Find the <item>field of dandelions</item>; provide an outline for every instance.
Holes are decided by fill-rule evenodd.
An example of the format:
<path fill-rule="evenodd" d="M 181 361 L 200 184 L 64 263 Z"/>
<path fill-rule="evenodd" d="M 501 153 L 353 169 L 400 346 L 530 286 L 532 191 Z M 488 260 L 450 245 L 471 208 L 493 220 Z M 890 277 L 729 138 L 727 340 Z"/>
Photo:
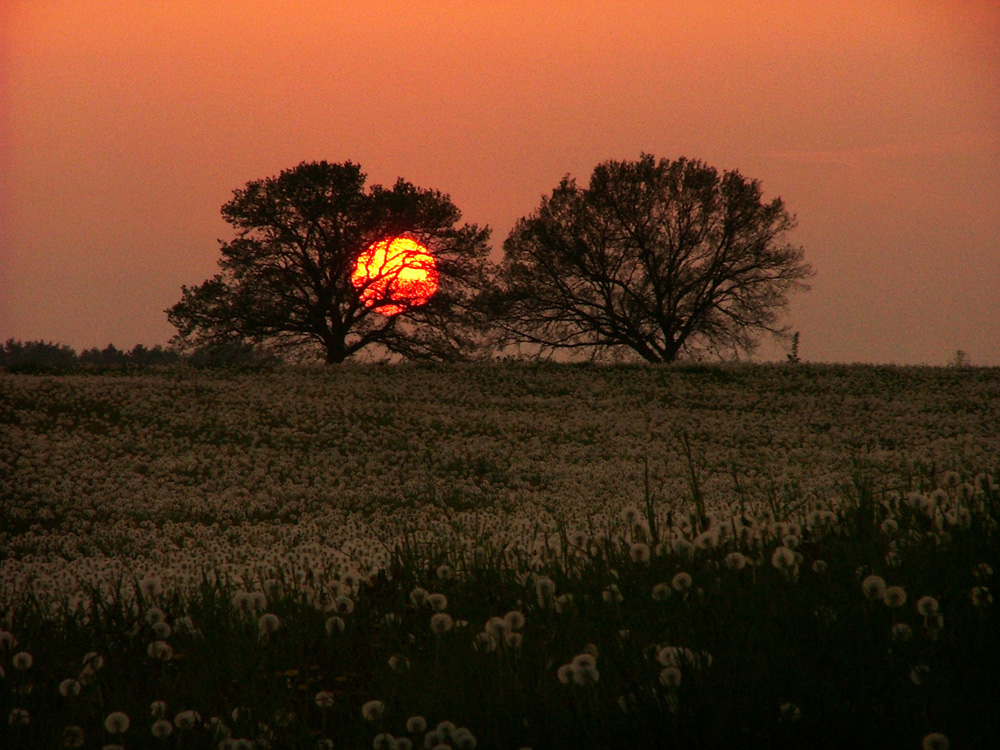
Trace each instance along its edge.
<path fill-rule="evenodd" d="M 222 375 L 181 369 L 140 375 L 0 376 L 0 748 L 366 748 L 446 750 L 464 748 L 984 748 L 1000 738 L 1000 629 L 992 575 L 1000 562 L 1000 369 L 785 365 L 668 367 L 495 364 L 459 366 L 367 366 Z"/>

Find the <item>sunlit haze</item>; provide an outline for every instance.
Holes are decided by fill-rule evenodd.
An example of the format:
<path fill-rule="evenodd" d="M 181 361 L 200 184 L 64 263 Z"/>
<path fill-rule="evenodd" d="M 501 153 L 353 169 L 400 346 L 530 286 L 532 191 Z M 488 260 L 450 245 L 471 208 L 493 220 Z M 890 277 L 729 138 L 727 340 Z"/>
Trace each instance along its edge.
<path fill-rule="evenodd" d="M 237 188 L 308 160 L 357 161 L 373 182 L 391 186 L 398 177 L 449 194 L 467 222 L 491 226 L 495 260 L 515 220 L 531 212 L 567 172 L 585 184 L 595 164 L 610 159 L 687 156 L 761 180 L 766 198 L 780 195 L 799 221 L 792 237 L 816 272 L 811 291 L 794 295 L 785 321 L 801 333 L 800 356 L 805 361 L 945 364 L 962 348 L 973 364 L 1000 365 L 1000 8 L 996 0 L 807 0 L 624 2 L 331 2 L 232 0 L 3 0 L 0 4 L 0 339 L 51 340 L 77 348 L 166 344 L 174 332 L 163 311 L 180 299 L 181 285 L 198 285 L 218 271 L 219 241 L 233 238 L 219 211 Z M 764 346 L 760 358 L 784 358 L 782 350 Z"/>

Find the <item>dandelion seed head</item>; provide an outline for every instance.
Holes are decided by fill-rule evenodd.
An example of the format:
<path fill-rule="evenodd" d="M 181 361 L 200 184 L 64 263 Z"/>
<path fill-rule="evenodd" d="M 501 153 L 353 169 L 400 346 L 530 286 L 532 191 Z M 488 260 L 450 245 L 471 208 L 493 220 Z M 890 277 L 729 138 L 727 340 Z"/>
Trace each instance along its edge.
<path fill-rule="evenodd" d="M 164 719 L 156 719 L 151 726 L 151 732 L 154 737 L 160 739 L 164 739 L 170 736 L 173 731 L 173 727 L 171 723 Z"/>
<path fill-rule="evenodd" d="M 33 656 L 28 652 L 22 651 L 14 654 L 11 658 L 11 665 L 15 670 L 22 671 L 30 670 L 33 665 Z"/>
<path fill-rule="evenodd" d="M 438 635 L 444 634 L 452 629 L 454 623 L 452 617 L 448 614 L 444 612 L 436 612 L 430 619 L 430 627 L 433 632 Z"/>
<path fill-rule="evenodd" d="M 59 741 L 59 747 L 64 748 L 80 748 L 84 746 L 85 742 L 85 737 L 82 727 L 75 725 L 70 725 L 65 727 Z"/>
<path fill-rule="evenodd" d="M 886 584 L 883 578 L 877 575 L 872 574 L 867 576 L 862 582 L 862 589 L 865 596 L 870 600 L 880 600 L 884 599 L 886 588 Z"/>
<path fill-rule="evenodd" d="M 345 620 L 338 616 L 334 616 L 327 619 L 325 623 L 325 628 L 328 635 L 332 635 L 338 632 L 343 632 L 346 626 Z"/>
<path fill-rule="evenodd" d="M 379 700 L 370 700 L 363 704 L 362 709 L 362 715 L 365 721 L 372 722 L 378 721 L 383 715 L 385 707 L 383 702 Z"/>
<path fill-rule="evenodd" d="M 82 685 L 77 679 L 69 678 L 60 682 L 58 689 L 60 694 L 65 697 L 75 696 L 81 693 Z"/>
<path fill-rule="evenodd" d="M 742 570 L 746 565 L 747 561 L 745 555 L 739 552 L 735 551 L 727 554 L 724 559 L 724 565 L 731 570 Z"/>
<path fill-rule="evenodd" d="M 921 746 L 922 750 L 949 750 L 950 746 L 950 742 L 948 737 L 941 733 L 934 732 L 928 734 L 923 738 Z"/>
<path fill-rule="evenodd" d="M 662 582 L 656 584 L 652 589 L 651 597 L 655 601 L 659 602 L 666 601 L 672 593 L 672 588 L 667 584 Z"/>
<path fill-rule="evenodd" d="M 437 612 L 443 612 L 448 607 L 448 600 L 445 594 L 439 593 L 432 593 L 427 598 L 427 605 L 433 610 Z"/>
<path fill-rule="evenodd" d="M 130 719 L 126 713 L 118 711 L 109 713 L 105 718 L 104 723 L 105 730 L 112 734 L 122 734 L 127 731 L 130 725 Z"/>
<path fill-rule="evenodd" d="M 906 623 L 895 623 L 892 627 L 890 632 L 893 641 L 902 643 L 908 641 L 912 637 L 913 631 L 910 625 Z"/>
<path fill-rule="evenodd" d="M 185 710 L 177 714 L 174 719 L 174 726 L 179 730 L 192 730 L 201 720 L 201 716 L 197 711 L 191 710 Z"/>
<path fill-rule="evenodd" d="M 677 666 L 667 666 L 662 669 L 659 676 L 660 683 L 668 688 L 675 689 L 680 686 L 682 676 L 681 671 Z"/>
<path fill-rule="evenodd" d="M 12 708 L 8 716 L 8 722 L 10 726 L 17 727 L 28 726 L 30 723 L 30 714 L 28 710 L 23 708 Z"/>
<path fill-rule="evenodd" d="M 426 719 L 420 715 L 415 715 L 407 718 L 406 727 L 407 731 L 415 734 L 424 732 L 427 727 Z"/>
<path fill-rule="evenodd" d="M 269 635 L 277 632 L 281 626 L 281 622 L 278 616 L 272 613 L 265 613 L 259 618 L 258 623 L 259 632 L 263 635 Z"/>
<path fill-rule="evenodd" d="M 927 594 L 916 601 L 916 608 L 918 613 L 925 617 L 928 617 L 938 613 L 939 609 L 939 604 L 937 600 Z"/>
<path fill-rule="evenodd" d="M 903 606 L 907 600 L 907 594 L 903 587 L 894 585 L 887 587 L 883 595 L 883 600 L 886 605 L 892 608 L 897 608 Z"/>
<path fill-rule="evenodd" d="M 316 705 L 321 708 L 329 708 L 333 706 L 334 702 L 334 695 L 331 691 L 322 690 L 317 692 L 314 698 Z"/>
<path fill-rule="evenodd" d="M 693 583 L 692 576 L 686 572 L 678 572 L 673 578 L 671 584 L 674 590 L 681 593 L 687 592 L 691 587 Z"/>

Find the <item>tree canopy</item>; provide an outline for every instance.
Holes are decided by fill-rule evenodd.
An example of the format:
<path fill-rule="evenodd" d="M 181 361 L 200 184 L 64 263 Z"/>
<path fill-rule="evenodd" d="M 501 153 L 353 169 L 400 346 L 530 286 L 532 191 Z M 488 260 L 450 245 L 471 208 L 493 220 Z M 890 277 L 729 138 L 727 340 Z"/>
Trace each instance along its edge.
<path fill-rule="evenodd" d="M 594 354 L 629 350 L 649 361 L 674 361 L 681 353 L 737 354 L 753 350 L 761 333 L 787 334 L 777 323 L 789 291 L 803 287 L 812 270 L 803 260 L 803 249 L 783 241 L 796 222 L 779 197 L 764 203 L 760 184 L 734 171 L 721 173 L 701 162 L 682 158 L 672 161 L 644 154 L 636 161 L 609 161 L 596 166 L 586 189 L 566 176 L 534 213 L 518 221 L 504 245 L 504 257 L 491 301 L 501 345 L 534 344 L 542 350 L 587 349 Z"/>
<path fill-rule="evenodd" d="M 473 303 L 490 279 L 489 229 L 460 223 L 461 213 L 448 196 L 399 179 L 390 189 L 377 184 L 365 189 L 366 175 L 352 162 L 330 163 L 307 161 L 274 177 L 250 181 L 222 207 L 222 217 L 235 229 L 235 238 L 221 242 L 220 273 L 196 287 L 182 287 L 182 299 L 165 312 L 179 332 L 174 342 L 184 347 L 251 342 L 283 348 L 319 347 L 328 363 L 338 363 L 368 347 L 409 358 L 448 360 L 472 357 L 483 343 L 484 324 Z M 392 285 L 378 278 L 360 282 L 352 279 L 359 257 L 375 244 L 398 236 L 411 239 L 428 249 L 436 264 L 436 292 L 427 299 L 403 300 L 391 296 Z M 399 275 L 399 266 L 385 271 Z"/>

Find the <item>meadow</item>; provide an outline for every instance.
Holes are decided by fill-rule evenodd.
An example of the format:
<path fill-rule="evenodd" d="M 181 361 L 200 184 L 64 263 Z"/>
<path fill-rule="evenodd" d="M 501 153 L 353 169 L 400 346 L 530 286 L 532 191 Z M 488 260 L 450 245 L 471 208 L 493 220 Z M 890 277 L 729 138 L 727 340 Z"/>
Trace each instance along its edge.
<path fill-rule="evenodd" d="M 0 748 L 42 748 L 496 748 L 982 748 L 997 742 L 1000 623 L 992 591 L 1000 554 L 1000 369 L 797 365 L 619 366 L 483 363 L 464 365 L 373 365 L 219 374 L 179 368 L 135 374 L 32 376 L 0 373 Z"/>

